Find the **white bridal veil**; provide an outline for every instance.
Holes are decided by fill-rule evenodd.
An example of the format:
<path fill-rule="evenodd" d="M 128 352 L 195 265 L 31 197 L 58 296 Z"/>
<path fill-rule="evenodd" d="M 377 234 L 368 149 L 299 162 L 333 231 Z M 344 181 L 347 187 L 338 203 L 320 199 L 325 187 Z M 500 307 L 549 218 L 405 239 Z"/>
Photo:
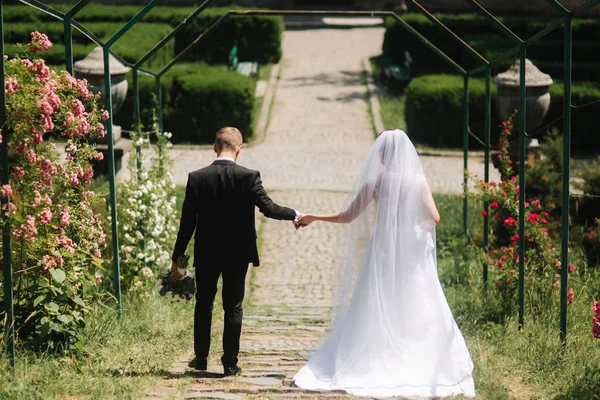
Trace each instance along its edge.
<path fill-rule="evenodd" d="M 396 293 L 408 272 L 415 272 L 426 266 L 435 268 L 435 264 L 426 265 L 418 259 L 432 254 L 435 263 L 435 240 L 434 205 L 417 152 L 407 135 L 401 130 L 383 131 L 374 143 L 363 167 L 345 202 L 341 218 L 353 221 L 340 227 L 335 265 L 333 299 L 333 325 L 341 320 L 347 310 L 354 291 L 361 263 L 369 263 L 369 277 L 363 277 L 376 284 L 376 289 L 372 294 L 377 300 L 377 307 L 370 310 L 384 313 L 390 304 L 380 294 L 391 300 L 397 299 Z M 377 250 L 372 254 L 367 250 Z"/>
<path fill-rule="evenodd" d="M 471 373 L 473 365 L 461 334 L 453 319 L 437 276 L 435 234 L 435 206 L 416 150 L 405 133 L 399 130 L 382 132 L 375 142 L 355 184 L 347 197 L 341 217 L 347 224 L 340 225 L 334 275 L 332 325 L 327 339 L 294 378 L 299 387 L 314 390 L 344 390 L 352 394 L 374 397 L 398 396 L 416 398 L 462 394 L 472 398 L 475 394 Z"/>

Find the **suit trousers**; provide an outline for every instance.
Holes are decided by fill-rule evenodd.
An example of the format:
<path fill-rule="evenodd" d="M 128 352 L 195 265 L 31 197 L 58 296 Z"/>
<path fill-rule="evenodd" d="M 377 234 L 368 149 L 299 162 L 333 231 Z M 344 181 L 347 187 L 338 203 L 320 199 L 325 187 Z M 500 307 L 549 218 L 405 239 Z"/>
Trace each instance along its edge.
<path fill-rule="evenodd" d="M 196 268 L 196 284 L 197 288 L 194 318 L 194 348 L 196 357 L 200 359 L 209 357 L 213 305 L 217 290 L 218 279 L 222 274 L 222 302 L 224 313 L 223 354 L 221 360 L 224 366 L 235 366 L 238 361 L 237 357 L 239 352 L 243 313 L 242 305 L 245 293 L 245 280 L 249 262 L 221 263 L 217 262 L 211 263 L 203 263 Z"/>

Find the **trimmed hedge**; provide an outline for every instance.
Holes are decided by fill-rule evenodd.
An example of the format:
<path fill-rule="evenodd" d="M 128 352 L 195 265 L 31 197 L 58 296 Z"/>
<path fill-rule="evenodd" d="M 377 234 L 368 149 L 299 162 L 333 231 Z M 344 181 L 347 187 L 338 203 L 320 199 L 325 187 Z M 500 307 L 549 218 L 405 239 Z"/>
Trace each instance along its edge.
<path fill-rule="evenodd" d="M 427 75 L 412 80 L 407 89 L 405 115 L 408 133 L 415 142 L 438 147 L 462 147 L 463 85 L 463 77 L 452 75 Z M 600 103 L 595 103 L 583 108 L 574 108 L 572 114 L 572 147 L 575 152 L 600 152 Z M 473 133 L 483 140 L 484 118 L 484 104 L 485 84 L 483 79 L 471 79 L 469 87 L 470 115 L 470 126 Z M 572 88 L 572 102 L 574 106 L 583 105 L 600 99 L 600 85 L 589 83 L 573 83 Z M 563 82 L 555 81 L 550 90 L 551 96 L 551 106 L 542 126 L 551 122 L 563 115 Z M 497 87 L 493 83 L 491 88 L 492 96 L 492 144 L 497 143 L 500 121 L 497 115 L 495 101 Z M 555 127 L 562 132 L 562 118 L 547 129 Z M 470 140 L 470 146 L 474 148 L 482 148 L 475 140 Z"/>
<path fill-rule="evenodd" d="M 48 35 L 53 44 L 52 48 L 43 54 L 43 58 L 51 65 L 65 65 L 64 46 L 64 37 L 63 24 L 59 22 L 45 22 L 41 24 L 33 22 L 16 24 L 5 24 L 5 41 L 8 45 L 6 52 L 10 57 L 19 52 L 14 43 L 26 43 L 30 41 L 30 32 L 37 30 Z M 171 25 L 156 23 L 138 23 L 113 46 L 113 50 L 129 62 L 134 62 L 138 60 L 162 38 L 172 30 Z M 96 46 L 80 32 L 73 29 L 73 56 L 75 61 L 86 57 Z M 122 27 L 122 23 L 108 22 L 103 23 L 97 22 L 85 23 L 86 28 L 103 40 L 107 40 Z M 163 65 L 172 59 L 174 52 L 174 44 L 171 40 L 149 60 L 145 66 Z"/>
<path fill-rule="evenodd" d="M 200 60 L 213 64 L 226 64 L 234 41 L 238 41 L 238 56 L 241 61 L 249 60 L 261 63 L 277 63 L 281 57 L 281 40 L 284 27 L 283 18 L 279 16 L 231 16 L 226 20 L 188 55 L 187 60 Z M 103 22 L 112 21 L 119 28 L 142 9 L 138 6 L 122 6 L 90 4 L 78 13 L 75 19 L 96 33 L 91 27 L 93 22 Z M 187 23 L 175 36 L 175 52 L 180 52 L 211 25 L 235 6 L 208 8 Z M 4 7 L 4 20 L 9 22 L 32 23 L 33 30 L 55 29 L 59 31 L 56 35 L 62 37 L 62 23 L 59 28 L 50 26 L 54 18 L 27 6 L 15 5 Z M 176 26 L 193 11 L 196 7 L 155 7 L 142 19 L 146 23 L 159 23 L 168 24 L 172 27 Z M 127 59 L 126 55 L 137 46 L 132 44 L 127 48 L 118 53 Z M 148 49 L 166 35 L 167 31 L 153 38 L 153 42 Z M 67 11 L 72 5 L 54 5 L 58 10 Z M 74 29 L 74 41 L 77 34 Z M 126 36 L 135 36 L 130 32 Z M 10 23 L 5 26 L 16 26 Z M 4 39 L 9 43 L 14 41 Z M 139 37 L 146 36 L 140 33 Z M 239 7 L 245 9 L 249 7 Z"/>
<path fill-rule="evenodd" d="M 230 16 L 190 53 L 186 60 L 200 60 L 213 64 L 222 64 L 227 63 L 229 54 L 235 41 L 238 41 L 238 56 L 241 61 L 256 61 L 260 63 L 277 63 L 282 55 L 281 43 L 284 26 L 282 17 L 274 16 L 248 16 Z M 206 10 L 196 18 L 188 23 L 177 35 L 175 48 L 176 52 L 180 52 L 197 37 L 226 13 L 229 8 L 212 8 Z"/>
<path fill-rule="evenodd" d="M 228 70 L 225 66 L 209 66 L 201 64 L 184 64 L 176 66 L 161 79 L 163 95 L 163 119 L 164 129 L 173 133 L 172 142 L 177 143 L 212 143 L 216 132 L 222 127 L 229 125 L 238 127 L 246 139 L 252 135 L 252 120 L 255 97 L 256 80 Z M 155 80 L 145 77 L 140 77 L 140 98 L 142 113 L 142 122 L 146 128 L 151 126 L 151 111 L 154 106 Z M 125 129 L 130 129 L 133 121 L 133 96 L 131 78 L 129 73 L 129 93 L 122 108 L 115 117 L 115 123 L 120 125 Z"/>
<path fill-rule="evenodd" d="M 493 60 L 513 47 L 510 41 L 490 26 L 483 17 L 473 14 L 462 14 L 458 15 L 438 14 L 438 18 L 470 45 L 488 59 Z M 388 18 L 386 22 L 386 31 L 383 46 L 383 53 L 400 63 L 404 58 L 404 51 L 408 50 L 416 61 L 415 70 L 421 74 L 429 73 L 454 72 L 448 64 L 408 32 L 395 20 Z M 597 43 L 600 42 L 600 19 L 574 19 L 573 24 L 574 50 L 574 61 L 573 78 L 579 80 L 600 80 L 600 68 L 597 67 L 600 56 Z M 403 19 L 461 65 L 467 69 L 479 66 L 478 62 L 447 34 L 421 14 L 405 14 Z M 540 41 L 528 47 L 528 57 L 543 71 L 555 77 L 563 77 L 562 63 L 554 61 L 563 57 L 563 31 L 559 28 Z M 546 27 L 550 20 L 515 17 L 498 18 L 518 35 L 525 38 L 529 37 Z M 500 65 L 495 73 L 505 70 L 513 63 L 515 59 L 508 59 Z"/>

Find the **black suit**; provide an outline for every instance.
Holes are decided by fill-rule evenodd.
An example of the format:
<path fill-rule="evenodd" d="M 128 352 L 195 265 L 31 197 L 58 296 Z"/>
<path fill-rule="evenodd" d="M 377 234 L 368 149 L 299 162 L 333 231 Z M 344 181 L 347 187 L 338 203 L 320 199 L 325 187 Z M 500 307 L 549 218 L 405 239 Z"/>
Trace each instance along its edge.
<path fill-rule="evenodd" d="M 255 217 L 255 205 L 266 217 L 283 220 L 293 220 L 297 215 L 293 209 L 279 206 L 270 199 L 263 188 L 259 172 L 242 167 L 229 160 L 216 160 L 212 165 L 190 173 L 188 179 L 179 230 L 172 258 L 174 262 L 184 253 L 195 229 L 194 262 L 197 286 L 196 305 L 194 319 L 194 345 L 197 358 L 206 358 L 209 352 L 212 309 L 219 276 L 223 274 L 223 285 L 222 292 L 225 321 L 223 340 L 223 364 L 227 366 L 237 365 L 243 312 L 242 308 L 245 286 L 245 278 L 249 262 L 258 267 L 259 260 L 256 242 Z"/>

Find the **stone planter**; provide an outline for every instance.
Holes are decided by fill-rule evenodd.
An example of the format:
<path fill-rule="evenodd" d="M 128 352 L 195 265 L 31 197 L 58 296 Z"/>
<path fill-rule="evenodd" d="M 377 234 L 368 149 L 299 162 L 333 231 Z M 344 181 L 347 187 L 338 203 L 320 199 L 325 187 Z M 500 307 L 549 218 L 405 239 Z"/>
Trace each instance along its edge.
<path fill-rule="evenodd" d="M 86 79 L 90 85 L 90 89 L 95 93 L 101 93 L 104 102 L 104 70 L 103 49 L 97 46 L 87 57 L 79 61 L 74 64 L 74 73 L 78 79 Z M 109 55 L 110 70 L 111 76 L 111 91 L 113 116 L 123 104 L 127 94 L 128 84 L 126 79 L 126 75 L 130 68 L 126 67 L 113 56 Z M 101 139 L 95 139 L 94 141 L 97 145 L 97 149 L 102 152 L 104 156 L 104 160 L 95 162 L 93 166 L 96 175 L 108 174 L 108 135 Z M 113 124 L 112 129 L 114 145 L 115 172 L 119 171 L 121 167 L 121 161 L 124 151 L 124 141 L 120 141 L 121 137 L 121 127 Z"/>
<path fill-rule="evenodd" d="M 101 93 L 104 101 L 104 72 L 103 49 L 97 46 L 87 57 L 79 61 L 74 64 L 74 72 L 77 78 L 82 79 L 87 79 L 93 93 Z M 117 60 L 114 56 L 110 55 L 111 90 L 113 117 L 123 104 L 127 94 L 128 86 L 126 75 L 130 69 Z M 121 127 L 113 125 L 113 135 L 115 142 L 119 140 L 121 136 Z M 106 143 L 106 139 L 102 140 L 98 140 L 98 143 Z"/>
<path fill-rule="evenodd" d="M 527 132 L 531 132 L 539 126 L 548 112 L 551 100 L 550 96 L 549 89 L 553 82 L 551 77 L 547 74 L 543 73 L 528 60 L 526 60 L 526 96 Z M 519 90 L 520 92 L 520 62 L 518 61 L 510 69 L 496 76 L 497 92 L 497 100 L 496 102 L 498 114 L 502 120 L 506 120 L 513 114 L 514 110 L 518 110 L 520 101 Z M 515 131 L 519 131 L 518 118 L 514 121 L 515 125 Z"/>
<path fill-rule="evenodd" d="M 551 100 L 549 89 L 553 82 L 552 78 L 547 74 L 540 71 L 530 60 L 526 60 L 526 74 L 525 78 L 526 92 L 526 132 L 531 133 L 540 126 L 546 115 L 549 109 Z M 519 109 L 520 99 L 520 60 L 517 60 L 516 64 L 504 72 L 496 75 L 497 91 L 497 95 L 496 104 L 499 117 L 503 120 L 507 120 L 515 111 Z M 515 173 L 519 163 L 518 154 L 518 146 L 513 146 L 511 150 L 511 157 L 514 161 Z M 527 138 L 527 144 L 528 154 L 530 150 L 536 151 L 535 147 L 539 146 L 537 139 Z M 520 129 L 518 116 L 513 120 L 514 126 L 514 140 L 517 140 Z"/>

